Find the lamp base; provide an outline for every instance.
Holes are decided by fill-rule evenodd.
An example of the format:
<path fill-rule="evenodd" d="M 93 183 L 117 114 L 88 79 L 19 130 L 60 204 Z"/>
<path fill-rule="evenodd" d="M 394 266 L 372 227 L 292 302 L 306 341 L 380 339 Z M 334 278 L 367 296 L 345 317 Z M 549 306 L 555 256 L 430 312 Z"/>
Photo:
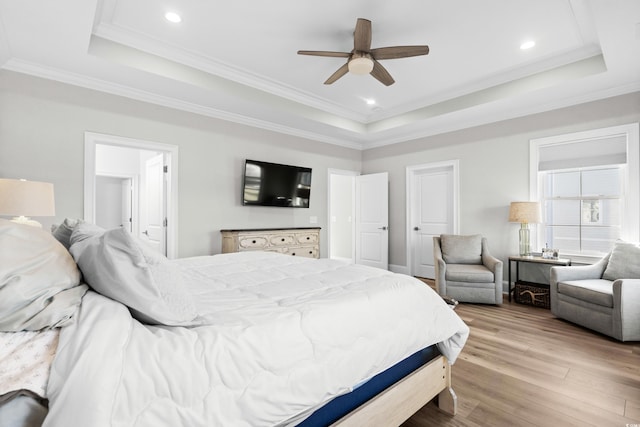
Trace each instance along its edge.
<path fill-rule="evenodd" d="M 24 216 L 19 216 L 11 219 L 12 222 L 24 225 L 34 226 L 35 227 L 42 228 L 42 224 L 37 221 L 36 221 Z"/>
<path fill-rule="evenodd" d="M 527 223 L 522 223 L 519 232 L 519 252 L 520 256 L 531 256 L 530 239 L 530 231 Z"/>

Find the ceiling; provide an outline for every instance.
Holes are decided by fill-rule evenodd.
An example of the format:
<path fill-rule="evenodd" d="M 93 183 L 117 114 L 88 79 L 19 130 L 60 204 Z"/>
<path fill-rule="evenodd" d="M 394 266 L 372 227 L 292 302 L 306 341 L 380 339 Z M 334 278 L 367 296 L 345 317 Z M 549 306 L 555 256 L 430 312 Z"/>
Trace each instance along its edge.
<path fill-rule="evenodd" d="M 200 0 L 0 0 L 0 68 L 11 70 L 261 128 L 356 149 L 366 149 L 623 94 L 640 90 L 640 1 L 634 0 L 393 0 L 325 0 L 321 2 L 247 0 L 219 2 Z M 429 44 L 430 55 L 381 61 L 397 82 L 387 88 L 372 77 L 347 74 L 331 86 L 322 84 L 346 59 L 297 55 L 298 50 L 351 51 L 357 17 L 372 20 L 372 47 Z M 171 23 L 163 17 L 170 10 L 182 15 L 182 23 Z M 537 45 L 522 51 L 519 45 L 530 38 Z"/>

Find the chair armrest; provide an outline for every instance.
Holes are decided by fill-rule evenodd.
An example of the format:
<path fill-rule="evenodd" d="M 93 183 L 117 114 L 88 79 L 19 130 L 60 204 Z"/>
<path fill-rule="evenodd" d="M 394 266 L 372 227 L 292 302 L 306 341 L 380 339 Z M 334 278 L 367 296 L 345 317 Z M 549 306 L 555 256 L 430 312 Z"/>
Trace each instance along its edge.
<path fill-rule="evenodd" d="M 550 278 L 549 282 L 550 288 L 550 309 L 553 315 L 558 315 L 558 282 L 578 280 L 595 279 L 600 279 L 608 263 L 609 255 L 608 255 L 592 265 L 578 266 L 555 266 L 550 268 Z"/>
<path fill-rule="evenodd" d="M 495 298 L 498 305 L 502 303 L 503 283 L 503 262 L 497 258 L 491 255 L 488 251 L 483 250 L 482 255 L 482 262 L 485 267 L 492 271 L 494 275 L 495 291 Z"/>
<path fill-rule="evenodd" d="M 502 280 L 502 261 L 495 257 L 491 255 L 488 245 L 488 239 L 483 237 L 481 241 L 481 261 L 483 265 L 494 273 L 496 280 L 499 278 L 497 276 L 499 272 L 500 278 L 500 283 Z"/>
<path fill-rule="evenodd" d="M 497 276 L 498 272 L 501 277 L 502 273 L 503 262 L 497 258 L 488 253 L 484 252 L 482 254 L 482 261 L 483 265 L 493 272 Z M 502 277 L 499 279 L 502 280 Z"/>
<path fill-rule="evenodd" d="M 618 279 L 613 282 L 613 288 L 614 308 L 617 307 L 620 309 L 614 310 L 614 322 L 620 322 L 622 333 L 622 341 L 636 341 L 640 340 L 640 279 Z M 619 319 L 615 318 L 619 315 Z"/>
<path fill-rule="evenodd" d="M 550 284 L 557 284 L 557 282 L 577 280 L 596 279 L 600 279 L 606 268 L 608 261 L 608 257 L 605 257 L 594 264 L 582 266 L 555 266 L 551 268 L 550 280 Z"/>
<path fill-rule="evenodd" d="M 446 270 L 446 264 L 443 258 L 440 243 L 440 237 L 433 237 L 434 245 L 433 253 L 434 253 L 435 282 L 437 292 L 443 296 L 447 295 L 446 292 L 446 282 L 445 278 Z"/>

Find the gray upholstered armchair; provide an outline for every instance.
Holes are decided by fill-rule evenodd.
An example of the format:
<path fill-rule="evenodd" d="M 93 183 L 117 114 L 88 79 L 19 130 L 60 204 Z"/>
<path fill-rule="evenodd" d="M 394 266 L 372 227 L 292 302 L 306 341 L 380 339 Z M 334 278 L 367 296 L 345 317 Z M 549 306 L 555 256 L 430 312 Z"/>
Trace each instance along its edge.
<path fill-rule="evenodd" d="M 444 234 L 439 237 L 434 237 L 435 282 L 437 292 L 442 296 L 449 296 L 461 302 L 468 302 L 494 304 L 501 304 L 503 299 L 502 294 L 503 263 L 489 253 L 487 239 L 479 235 L 471 235 L 465 236 Z"/>
<path fill-rule="evenodd" d="M 550 296 L 551 312 L 556 316 L 612 337 L 622 341 L 640 341 L 640 248 L 630 243 L 618 242 L 612 252 L 593 265 L 564 267 L 552 267 L 550 277 Z"/>

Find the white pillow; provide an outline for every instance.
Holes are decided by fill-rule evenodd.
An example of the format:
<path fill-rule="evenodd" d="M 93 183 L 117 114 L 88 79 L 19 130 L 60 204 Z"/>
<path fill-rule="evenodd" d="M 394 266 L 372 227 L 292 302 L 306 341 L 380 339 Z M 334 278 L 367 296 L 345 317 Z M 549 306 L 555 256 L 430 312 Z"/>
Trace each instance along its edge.
<path fill-rule="evenodd" d="M 87 285 L 80 285 L 80 273 L 68 251 L 49 233 L 40 228 L 18 224 L 5 220 L 0 220 L 0 331 L 39 330 L 67 325 L 75 313 L 87 289 Z"/>
<path fill-rule="evenodd" d="M 132 315 L 143 323 L 176 326 L 197 325 L 195 306 L 183 283 L 180 271 L 167 258 L 147 247 L 122 227 L 89 237 L 82 235 L 82 230 L 75 230 L 72 235 L 70 251 L 81 270 L 85 281 L 96 291 L 129 307 Z M 78 237 L 85 237 L 81 241 Z"/>

